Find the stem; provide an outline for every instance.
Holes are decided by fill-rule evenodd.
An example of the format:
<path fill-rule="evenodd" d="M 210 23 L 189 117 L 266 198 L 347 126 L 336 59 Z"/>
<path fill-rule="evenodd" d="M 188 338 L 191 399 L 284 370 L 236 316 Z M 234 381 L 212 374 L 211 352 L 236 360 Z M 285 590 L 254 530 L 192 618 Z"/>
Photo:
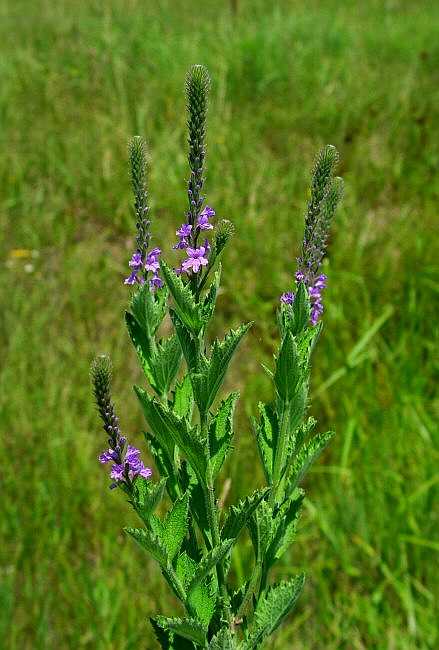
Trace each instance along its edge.
<path fill-rule="evenodd" d="M 207 484 L 205 487 L 205 498 L 210 530 L 212 535 L 212 543 L 213 547 L 217 547 L 221 541 L 214 492 L 214 483 L 212 475 L 212 469 L 210 459 L 210 449 L 207 474 Z M 230 625 L 232 625 L 231 609 L 229 595 L 227 591 L 225 574 L 224 571 L 223 561 L 221 560 L 216 566 L 217 579 L 219 588 L 224 602 L 223 611 Z M 207 413 L 200 412 L 200 416 L 201 436 L 208 440 L 208 432 Z"/>
<path fill-rule="evenodd" d="M 277 504 L 280 478 L 285 461 L 285 452 L 286 448 L 290 409 L 289 406 L 289 402 L 283 402 L 283 406 L 280 421 L 280 434 L 278 443 L 275 454 L 273 470 L 273 480 L 271 488 L 269 503 L 272 508 Z"/>

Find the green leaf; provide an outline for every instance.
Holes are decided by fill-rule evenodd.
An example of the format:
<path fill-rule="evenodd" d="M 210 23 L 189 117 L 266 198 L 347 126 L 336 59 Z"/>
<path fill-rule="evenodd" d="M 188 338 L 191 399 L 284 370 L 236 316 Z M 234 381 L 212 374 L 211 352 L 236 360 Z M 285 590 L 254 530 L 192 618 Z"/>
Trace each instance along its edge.
<path fill-rule="evenodd" d="M 197 475 L 201 483 L 205 484 L 207 471 L 208 455 L 206 441 L 201 440 L 197 432 L 196 428 L 190 428 L 185 419 L 179 417 L 162 404 L 158 402 L 150 396 L 144 390 L 135 385 L 134 389 L 139 399 L 142 409 L 147 420 L 154 432 L 161 442 L 167 438 L 171 438 L 178 447 L 186 456 L 193 469 Z"/>
<path fill-rule="evenodd" d="M 203 322 L 200 304 L 195 302 L 195 299 L 190 289 L 189 285 L 185 285 L 180 277 L 162 261 L 161 264 L 161 270 L 169 291 L 175 302 L 179 318 L 186 327 L 194 336 L 198 336 L 203 326 Z"/>
<path fill-rule="evenodd" d="M 166 478 L 162 478 L 161 481 L 155 484 L 149 481 L 136 481 L 133 488 L 133 496 L 132 503 L 136 511 L 145 523 L 149 522 L 151 516 L 157 508 L 162 498 L 166 484 Z"/>
<path fill-rule="evenodd" d="M 201 561 L 190 583 L 187 588 L 187 592 L 189 595 L 199 583 L 206 578 L 215 566 L 221 561 L 231 548 L 235 540 L 233 539 L 226 539 L 206 554 Z"/>
<path fill-rule="evenodd" d="M 169 558 L 167 550 L 158 537 L 150 531 L 143 529 L 137 529 L 125 527 L 124 530 L 136 540 L 141 547 L 145 549 L 148 553 L 154 557 L 159 564 L 166 566 L 168 563 Z"/>
<path fill-rule="evenodd" d="M 251 516 L 248 521 L 248 528 L 255 553 L 256 561 L 262 561 L 264 556 L 265 551 L 269 544 L 272 538 L 274 522 L 273 521 L 273 511 L 271 506 L 265 501 L 261 501 Z"/>
<path fill-rule="evenodd" d="M 198 563 L 192 558 L 188 555 L 186 551 L 182 551 L 177 558 L 176 565 L 176 571 L 178 576 L 183 583 L 185 590 L 187 586 L 191 581 L 196 572 Z"/>
<path fill-rule="evenodd" d="M 218 589 L 214 589 L 212 584 L 205 580 L 198 583 L 189 595 L 187 600 L 193 612 L 194 610 L 198 618 L 202 624 L 208 627 L 215 611 L 217 601 Z"/>
<path fill-rule="evenodd" d="M 188 524 L 188 513 L 189 495 L 187 492 L 184 496 L 176 500 L 172 508 L 168 513 L 164 522 L 163 522 L 155 515 L 151 518 L 151 522 L 154 532 L 166 548 L 171 562 L 179 551 L 187 530 Z"/>
<path fill-rule="evenodd" d="M 164 341 L 159 343 L 157 349 L 154 342 L 148 334 L 141 326 L 137 320 L 130 312 L 126 312 L 125 316 L 126 324 L 130 337 L 137 353 L 146 377 L 152 387 L 160 396 L 169 391 L 181 364 L 181 359 L 182 355 L 179 341 L 175 335 Z"/>
<path fill-rule="evenodd" d="M 194 392 L 194 398 L 201 412 L 206 413 L 211 406 L 221 386 L 233 355 L 238 345 L 252 324 L 250 323 L 242 326 L 238 330 L 232 331 L 220 342 L 217 338 L 213 345 L 210 359 L 203 358 L 204 366 L 199 365 L 199 373 L 190 375 Z"/>
<path fill-rule="evenodd" d="M 150 364 L 151 370 L 154 376 L 155 383 L 155 387 L 159 395 L 168 393 L 174 381 L 176 375 L 180 367 L 182 359 L 182 353 L 179 341 L 175 334 L 164 341 L 159 342 L 157 351 L 154 355 Z"/>
<path fill-rule="evenodd" d="M 293 463 L 292 464 L 287 479 L 286 496 L 291 495 L 294 490 L 300 483 L 310 467 L 314 462 L 335 434 L 332 430 L 323 434 L 318 434 L 307 444 L 303 446 Z"/>
<path fill-rule="evenodd" d="M 278 444 L 279 434 L 279 425 L 277 415 L 270 407 L 261 402 L 258 406 L 261 416 L 259 423 L 255 418 L 251 418 L 256 437 L 259 451 L 263 466 L 267 482 L 271 484 L 272 480 L 273 462 L 274 454 Z"/>
<path fill-rule="evenodd" d="M 292 499 L 281 508 L 275 519 L 274 527 L 275 531 L 274 536 L 267 550 L 264 560 L 264 567 L 267 572 L 290 546 L 295 536 L 300 516 L 300 511 L 304 497 L 304 492 L 301 490 L 296 493 L 296 498 Z"/>
<path fill-rule="evenodd" d="M 167 305 L 167 297 L 168 293 L 166 287 L 159 288 L 153 293 L 148 283 L 143 283 L 132 296 L 129 308 L 131 312 L 143 331 L 153 337 L 158 329 L 164 318 Z"/>
<path fill-rule="evenodd" d="M 167 479 L 166 488 L 172 501 L 174 501 L 181 495 L 178 483 L 175 465 L 173 460 L 174 456 L 175 446 L 171 439 L 165 441 L 165 443 L 149 432 L 144 432 L 145 438 L 149 448 L 154 458 L 155 464 L 160 474 Z"/>
<path fill-rule="evenodd" d="M 233 416 L 236 403 L 239 397 L 239 392 L 234 392 L 227 399 L 222 401 L 217 412 L 212 418 L 209 428 L 209 443 L 212 474 L 214 479 L 217 475 L 223 464 L 227 454 L 232 447 L 231 442 L 233 435 Z"/>
<path fill-rule="evenodd" d="M 192 338 L 190 331 L 184 324 L 176 311 L 171 308 L 170 307 L 169 312 L 186 362 L 189 372 L 194 373 L 198 371 L 198 360 L 195 341 Z"/>
<path fill-rule="evenodd" d="M 161 628 L 153 618 L 149 618 L 157 639 L 161 646 L 162 650 L 195 650 L 194 644 L 190 641 L 174 634 L 175 633 L 171 630 Z"/>
<path fill-rule="evenodd" d="M 203 300 L 202 305 L 202 311 L 201 311 L 204 324 L 205 327 L 210 320 L 213 314 L 215 308 L 217 296 L 220 284 L 221 274 L 221 265 L 219 265 L 218 269 L 215 274 L 214 278 L 209 288 L 209 290 Z"/>
<path fill-rule="evenodd" d="M 289 402 L 295 394 L 298 385 L 301 378 L 301 374 L 299 364 L 299 360 L 296 342 L 294 337 L 290 331 L 286 331 L 285 335 L 282 341 L 276 363 L 275 373 L 273 377 L 277 392 L 284 402 Z"/>
<path fill-rule="evenodd" d="M 231 538 L 236 540 L 239 536 L 244 528 L 247 522 L 268 492 L 268 488 L 256 489 L 252 494 L 246 497 L 245 500 L 239 502 L 237 506 L 232 505 L 229 512 L 227 519 L 222 529 L 221 534 L 223 539 Z"/>
<path fill-rule="evenodd" d="M 198 620 L 191 618 L 168 618 L 164 616 L 158 616 L 154 618 L 158 625 L 164 629 L 173 630 L 176 634 L 185 639 L 187 639 L 204 647 L 206 642 L 207 628 L 201 624 Z"/>
<path fill-rule="evenodd" d="M 178 416 L 190 420 L 193 408 L 193 394 L 189 375 L 186 373 L 181 383 L 176 382 L 172 404 L 172 411 Z"/>
<path fill-rule="evenodd" d="M 235 635 L 234 637 L 228 627 L 223 627 L 218 634 L 213 637 L 209 643 L 208 650 L 238 650 L 238 642 Z"/>
<path fill-rule="evenodd" d="M 311 313 L 310 306 L 310 300 L 307 288 L 304 282 L 300 282 L 294 297 L 294 302 L 292 306 L 292 331 L 293 335 L 297 335 L 306 328 L 310 320 Z"/>
<path fill-rule="evenodd" d="M 287 582 L 282 582 L 271 587 L 267 593 L 266 597 L 259 600 L 255 609 L 254 624 L 254 628 L 248 640 L 242 644 L 242 650 L 251 650 L 255 648 L 276 630 L 292 609 L 300 593 L 304 583 L 304 575 L 302 574 Z"/>

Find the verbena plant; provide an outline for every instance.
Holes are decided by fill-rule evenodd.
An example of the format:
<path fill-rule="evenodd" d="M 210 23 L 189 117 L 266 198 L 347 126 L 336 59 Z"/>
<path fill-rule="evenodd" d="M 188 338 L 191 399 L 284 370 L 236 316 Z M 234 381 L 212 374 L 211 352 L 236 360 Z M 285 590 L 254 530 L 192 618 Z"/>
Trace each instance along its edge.
<path fill-rule="evenodd" d="M 252 324 L 247 324 L 206 346 L 206 334 L 215 309 L 221 274 L 220 255 L 233 233 L 232 223 L 221 219 L 214 227 L 215 211 L 204 202 L 205 124 L 210 80 L 206 68 L 195 65 L 187 75 L 186 87 L 188 114 L 190 174 L 187 191 L 187 220 L 176 232 L 179 241 L 172 247 L 186 256 L 178 268 L 171 269 L 161 258 L 162 250 L 150 247 L 150 225 L 146 178 L 145 142 L 137 135 L 128 143 L 137 232 L 137 248 L 129 263 L 131 271 L 125 283 L 134 289 L 126 316 L 127 330 L 137 353 L 149 387 L 133 386 L 149 427 L 144 436 L 161 478 L 149 480 L 153 473 L 139 458 L 140 453 L 121 432 L 110 391 L 112 368 L 109 356 L 97 356 L 90 367 L 94 393 L 110 447 L 98 460 L 111 464 L 111 487 L 123 491 L 142 522 L 142 527 L 124 529 L 156 560 L 170 589 L 181 602 L 183 614 L 151 618 L 158 641 L 164 650 L 260 648 L 293 608 L 305 581 L 303 574 L 272 584 L 271 571 L 294 539 L 304 494 L 299 486 L 308 469 L 331 438 L 334 432 L 313 435 L 315 420 L 307 415 L 311 355 L 321 330 L 322 298 L 326 277 L 320 270 L 331 223 L 342 192 L 342 179 L 333 176 L 339 154 L 332 145 L 325 146 L 317 156 L 313 172 L 302 249 L 292 288 L 280 298 L 278 314 L 280 341 L 272 370 L 265 368 L 273 384 L 274 404 L 259 403 L 259 416 L 251 419 L 266 483 L 226 511 L 216 497 L 215 481 L 232 447 L 234 410 L 240 393 L 234 392 L 219 401 L 218 396 L 236 349 Z M 254 553 L 253 569 L 243 584 L 232 587 L 230 576 L 231 557 L 244 530 L 248 530 Z M 159 332 L 168 313 L 175 333 L 163 339 Z"/>

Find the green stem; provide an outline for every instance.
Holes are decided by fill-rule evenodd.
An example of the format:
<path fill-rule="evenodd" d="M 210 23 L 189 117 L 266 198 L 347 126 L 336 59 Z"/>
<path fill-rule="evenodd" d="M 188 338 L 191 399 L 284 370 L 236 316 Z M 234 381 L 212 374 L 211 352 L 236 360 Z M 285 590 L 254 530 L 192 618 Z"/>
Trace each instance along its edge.
<path fill-rule="evenodd" d="M 205 498 L 210 530 L 212 537 L 212 547 L 218 547 L 221 541 L 214 491 L 214 483 L 212 475 L 212 469 L 210 459 L 210 452 L 208 440 L 208 432 L 207 413 L 200 412 L 200 416 L 201 436 L 207 440 L 209 455 L 207 474 L 207 484 L 205 487 Z M 227 589 L 223 562 L 222 560 L 216 564 L 216 570 L 219 589 L 224 602 L 223 611 L 230 625 L 232 624 L 232 619 L 229 595 Z"/>
<path fill-rule="evenodd" d="M 275 454 L 273 469 L 273 477 L 269 501 L 270 506 L 273 508 L 277 505 L 280 479 L 285 462 L 285 458 L 289 420 L 290 408 L 288 403 L 283 402 L 283 406 L 281 414 L 279 439 Z"/>

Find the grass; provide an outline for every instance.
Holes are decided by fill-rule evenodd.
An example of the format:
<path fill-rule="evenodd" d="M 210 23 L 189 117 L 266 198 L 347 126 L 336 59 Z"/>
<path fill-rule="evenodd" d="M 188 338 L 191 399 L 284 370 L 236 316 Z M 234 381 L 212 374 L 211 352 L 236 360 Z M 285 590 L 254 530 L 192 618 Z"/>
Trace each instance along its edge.
<path fill-rule="evenodd" d="M 236 364 L 230 386 L 243 392 L 238 418 L 237 451 L 230 465 L 233 499 L 258 483 L 253 467 L 255 448 L 247 419 L 258 399 L 271 399 L 260 361 L 270 363 L 276 340 L 275 315 L 277 296 L 290 286 L 301 233 L 309 170 L 316 150 L 328 141 L 339 147 L 347 191 L 330 243 L 324 331 L 314 360 L 312 409 L 321 430 L 333 426 L 339 434 L 306 480 L 307 504 L 297 540 L 281 573 L 305 570 L 309 579 L 294 614 L 269 647 L 273 649 L 432 649 L 437 647 L 439 449 L 437 379 L 438 245 L 437 241 L 439 52 L 435 30 L 439 11 L 431 2 L 300 2 L 250 0 L 177 3 L 170 0 L 93 3 L 4 1 L 0 7 L 0 34 L 5 54 L 0 60 L 0 160 L 2 253 L 0 383 L 2 474 L 0 637 L 10 650 L 68 649 L 119 650 L 155 647 L 147 621 L 149 615 L 172 612 L 173 604 L 156 569 L 120 531 L 135 520 L 127 505 L 110 490 L 96 460 L 104 441 L 90 395 L 88 365 L 96 352 L 111 351 L 116 371 L 114 390 L 124 429 L 141 442 L 142 420 L 130 386 L 141 378 L 122 323 L 128 293 L 122 283 L 134 238 L 126 160 L 126 141 L 137 132 L 148 138 L 154 242 L 167 250 L 184 215 L 185 159 L 184 72 L 199 61 L 209 68 L 213 81 L 208 140 L 207 200 L 236 224 L 236 235 L 224 258 L 224 282 L 214 334 L 250 318 L 256 322 Z"/>

